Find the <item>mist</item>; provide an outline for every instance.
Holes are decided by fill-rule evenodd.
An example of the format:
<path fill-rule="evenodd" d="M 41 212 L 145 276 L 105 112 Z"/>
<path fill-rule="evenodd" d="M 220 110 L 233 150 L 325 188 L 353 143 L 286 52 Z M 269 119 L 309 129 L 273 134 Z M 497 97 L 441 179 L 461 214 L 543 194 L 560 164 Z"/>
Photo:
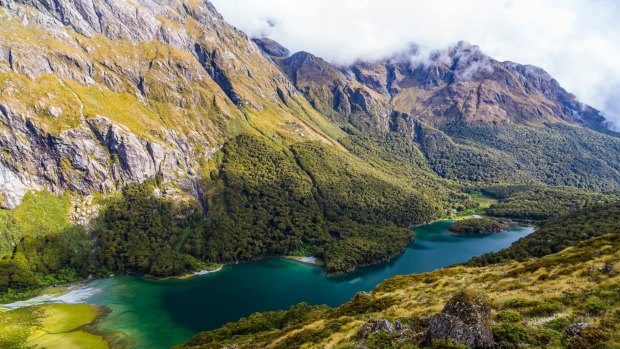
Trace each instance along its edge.
<path fill-rule="evenodd" d="M 461 39 L 480 46 L 483 52 L 500 61 L 506 60 L 539 66 L 547 71 L 565 88 L 576 95 L 580 101 L 599 109 L 620 131 L 620 69 L 617 64 L 620 51 L 620 2 L 612 0 L 484 0 L 462 1 L 436 0 L 432 2 L 417 0 L 309 0 L 301 1 L 279 0 L 211 0 L 227 21 L 253 37 L 267 36 L 281 43 L 292 51 L 307 51 L 336 64 L 349 64 L 359 59 L 367 60 L 380 59 L 405 50 L 414 42 L 419 48 L 422 57 L 435 50 L 445 49 Z"/>

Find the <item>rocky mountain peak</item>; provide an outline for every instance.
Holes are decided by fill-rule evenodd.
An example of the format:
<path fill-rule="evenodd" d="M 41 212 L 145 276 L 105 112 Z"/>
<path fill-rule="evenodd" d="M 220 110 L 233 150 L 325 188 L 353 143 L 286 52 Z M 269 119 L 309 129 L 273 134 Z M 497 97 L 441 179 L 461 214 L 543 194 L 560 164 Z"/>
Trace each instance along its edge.
<path fill-rule="evenodd" d="M 253 40 L 260 48 L 263 52 L 270 56 L 281 58 L 289 57 L 290 51 L 286 48 L 275 41 L 268 38 L 255 38 L 251 40 Z"/>
<path fill-rule="evenodd" d="M 221 16 L 209 2 L 199 5 L 171 0 L 144 0 L 134 1 L 122 0 L 118 1 L 102 0 L 64 0 L 60 1 L 52 0 L 16 0 L 15 3 L 20 3 L 34 7 L 41 13 L 49 15 L 82 35 L 89 37 L 99 34 L 115 40 L 129 40 L 135 42 L 142 42 L 155 40 L 167 43 L 179 48 L 188 47 L 190 39 L 188 33 L 166 24 L 175 23 L 184 23 L 190 16 L 204 25 L 211 29 L 217 29 L 225 25 Z"/>
<path fill-rule="evenodd" d="M 578 102 L 574 96 L 566 91 L 543 69 L 529 65 L 522 65 L 511 62 L 500 62 L 483 53 L 479 46 L 462 41 L 447 49 L 433 52 L 427 59 L 421 59 L 415 46 L 408 50 L 379 61 L 359 61 L 349 66 L 335 66 L 308 53 L 296 53 L 279 65 L 294 84 L 305 92 L 306 96 L 316 95 L 320 84 L 331 86 L 331 100 L 340 101 L 346 98 L 337 96 L 342 89 L 347 95 L 347 100 L 355 101 L 353 94 L 367 94 L 366 100 L 372 99 L 374 104 L 384 104 L 388 100 L 391 107 L 373 108 L 381 115 L 368 115 L 377 122 L 392 113 L 389 109 L 410 115 L 438 127 L 460 121 L 500 121 L 540 126 L 546 123 L 566 123 L 579 125 L 606 132 L 605 120 L 597 110 Z M 378 125 L 378 129 L 386 129 L 385 125 Z"/>

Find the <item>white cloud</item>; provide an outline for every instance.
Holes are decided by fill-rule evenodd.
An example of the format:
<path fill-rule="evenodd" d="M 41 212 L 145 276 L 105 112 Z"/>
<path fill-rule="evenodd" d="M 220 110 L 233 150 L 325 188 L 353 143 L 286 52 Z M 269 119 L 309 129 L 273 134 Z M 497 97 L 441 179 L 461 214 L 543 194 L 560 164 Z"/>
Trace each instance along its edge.
<path fill-rule="evenodd" d="M 615 0 L 437 0 L 431 1 L 415 0 L 211 0 L 229 22 L 252 36 L 268 36 L 294 51 L 305 50 L 335 63 L 346 64 L 358 59 L 372 59 L 381 58 L 405 49 L 414 41 L 425 52 L 446 48 L 461 39 L 479 45 L 484 52 L 499 60 L 508 60 L 542 67 L 582 101 L 599 109 L 620 128 L 620 19 L 620 2 Z"/>

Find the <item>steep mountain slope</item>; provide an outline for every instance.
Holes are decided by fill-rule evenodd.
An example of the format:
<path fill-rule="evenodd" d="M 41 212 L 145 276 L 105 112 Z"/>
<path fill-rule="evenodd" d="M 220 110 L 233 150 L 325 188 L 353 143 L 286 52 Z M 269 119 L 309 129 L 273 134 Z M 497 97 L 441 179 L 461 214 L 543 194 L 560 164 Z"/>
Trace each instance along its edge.
<path fill-rule="evenodd" d="M 276 140 L 288 142 L 310 139 L 332 142 L 321 127 L 337 132 L 301 98 L 283 75 L 261 55 L 255 45 L 242 33 L 227 24 L 209 3 L 166 1 L 43 1 L 5 1 L 0 8 L 0 115 L 2 122 L 0 137 L 3 151 L 0 184 L 3 207 L 15 207 L 28 189 L 46 189 L 58 192 L 67 189 L 80 194 L 116 190 L 127 183 L 143 181 L 161 171 L 165 182 L 170 182 L 191 193 L 195 184 L 191 180 L 225 140 L 242 132 L 260 132 Z"/>
<path fill-rule="evenodd" d="M 435 53 L 424 62 L 416 61 L 415 50 L 379 62 L 359 62 L 347 67 L 338 67 L 308 53 L 299 52 L 289 56 L 288 51 L 272 41 L 255 39 L 267 57 L 276 63 L 315 108 L 345 127 L 352 127 L 368 134 L 381 135 L 395 133 L 416 142 L 433 170 L 443 177 L 468 181 L 499 182 L 503 181 L 534 182 L 556 185 L 567 185 L 595 189 L 613 189 L 620 183 L 620 139 L 605 127 L 605 120 L 598 111 L 579 102 L 542 69 L 509 62 L 499 62 L 483 54 L 478 47 L 462 42 L 447 50 Z M 597 182 L 590 181 L 594 175 Z"/>

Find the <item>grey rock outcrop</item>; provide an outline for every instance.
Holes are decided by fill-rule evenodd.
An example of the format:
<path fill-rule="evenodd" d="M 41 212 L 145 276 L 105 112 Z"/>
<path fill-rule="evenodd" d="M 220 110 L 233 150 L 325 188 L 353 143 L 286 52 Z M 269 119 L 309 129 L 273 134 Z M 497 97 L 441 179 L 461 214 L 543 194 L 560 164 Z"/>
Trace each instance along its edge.
<path fill-rule="evenodd" d="M 47 135 L 30 120 L 13 113 L 5 107 L 0 106 L 0 120 L 5 127 L 0 128 L 0 147 L 5 150 L 0 162 L 0 188 L 1 206 L 9 209 L 17 206 L 27 191 L 45 189 L 58 193 L 66 189 L 81 195 L 85 195 L 95 192 L 107 192 L 118 189 L 126 183 L 141 182 L 156 175 L 161 169 L 169 181 L 176 179 L 179 174 L 187 173 L 187 164 L 183 162 L 172 162 L 165 159 L 182 159 L 187 151 L 174 144 L 164 145 L 140 138 L 126 128 L 100 116 L 82 123 L 78 126 L 56 135 Z"/>
<path fill-rule="evenodd" d="M 256 38 L 252 40 L 268 55 L 276 57 L 287 57 L 290 55 L 290 51 L 286 48 L 275 41 L 268 38 Z"/>
<path fill-rule="evenodd" d="M 565 332 L 567 336 L 571 337 L 580 335 L 581 332 L 590 326 L 588 323 L 580 322 L 579 323 L 575 323 L 570 325 L 566 327 Z"/>
<path fill-rule="evenodd" d="M 394 324 L 388 320 L 384 319 L 374 319 L 376 320 L 371 320 L 366 323 L 360 327 L 356 336 L 360 339 L 366 339 L 372 334 L 379 331 L 383 331 L 391 335 L 395 334 L 397 330 Z"/>
<path fill-rule="evenodd" d="M 494 342 L 490 324 L 490 308 L 486 300 L 482 297 L 470 291 L 462 291 L 453 296 L 446 304 L 442 313 L 435 315 L 431 320 L 425 334 L 424 345 L 429 346 L 438 341 L 454 342 L 466 345 L 473 348 L 493 348 Z"/>

